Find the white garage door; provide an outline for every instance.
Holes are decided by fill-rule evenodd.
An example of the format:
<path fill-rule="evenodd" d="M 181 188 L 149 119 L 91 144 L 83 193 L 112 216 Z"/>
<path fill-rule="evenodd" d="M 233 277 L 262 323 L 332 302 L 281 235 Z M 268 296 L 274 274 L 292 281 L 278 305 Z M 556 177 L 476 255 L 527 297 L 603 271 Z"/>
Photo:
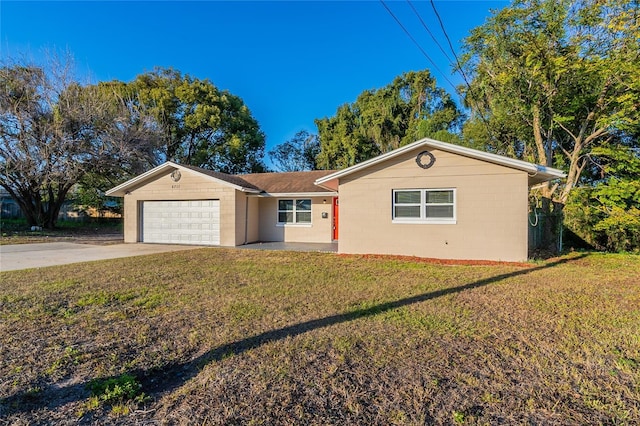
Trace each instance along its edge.
<path fill-rule="evenodd" d="M 187 201 L 145 201 L 142 205 L 142 241 L 148 243 L 189 244 L 202 245 L 220 245 L 220 239 L 219 200 L 191 200 Z"/>

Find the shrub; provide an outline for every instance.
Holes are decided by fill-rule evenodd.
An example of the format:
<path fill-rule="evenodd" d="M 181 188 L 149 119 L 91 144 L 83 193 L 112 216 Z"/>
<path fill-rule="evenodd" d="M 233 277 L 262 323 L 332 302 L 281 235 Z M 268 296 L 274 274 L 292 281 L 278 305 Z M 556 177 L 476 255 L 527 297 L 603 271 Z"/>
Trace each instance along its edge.
<path fill-rule="evenodd" d="M 105 379 L 94 379 L 89 383 L 89 387 L 93 396 L 98 398 L 101 401 L 107 404 L 119 404 L 130 400 L 138 403 L 143 402 L 146 398 L 145 394 L 141 391 L 142 386 L 133 375 L 124 374 L 118 377 Z"/>
<path fill-rule="evenodd" d="M 576 188 L 571 195 L 564 210 L 565 218 L 564 225 L 581 238 L 598 249 L 616 252 L 624 251 L 631 252 L 640 251 L 640 180 L 620 180 L 613 177 L 592 187 Z"/>

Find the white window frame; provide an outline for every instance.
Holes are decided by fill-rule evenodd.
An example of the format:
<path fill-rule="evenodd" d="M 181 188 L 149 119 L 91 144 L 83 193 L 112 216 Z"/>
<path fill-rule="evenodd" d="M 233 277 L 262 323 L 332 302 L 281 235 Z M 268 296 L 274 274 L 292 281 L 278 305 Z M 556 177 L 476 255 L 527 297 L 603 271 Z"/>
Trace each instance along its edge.
<path fill-rule="evenodd" d="M 312 226 L 313 215 L 312 214 L 313 207 L 313 203 L 311 198 L 279 198 L 276 205 L 277 209 L 276 216 L 277 221 L 276 226 L 289 226 L 308 227 Z M 297 202 L 302 200 L 304 201 L 308 200 L 310 204 L 311 208 L 308 210 L 301 210 L 301 212 L 306 212 L 310 213 L 310 218 L 309 222 L 299 222 L 298 219 Z M 293 212 L 293 222 L 282 222 L 279 220 L 281 212 Z M 279 205 L 281 201 L 293 201 L 293 210 L 280 210 Z"/>
<path fill-rule="evenodd" d="M 394 189 L 392 192 L 392 223 L 407 224 L 457 224 L 457 199 L 456 188 L 413 188 L 411 189 Z M 426 193 L 431 192 L 437 192 L 440 191 L 451 191 L 453 195 L 453 203 L 432 203 L 429 205 L 442 206 L 453 206 L 453 217 L 449 218 L 426 218 Z M 420 191 L 420 217 L 412 218 L 401 217 L 397 218 L 395 217 L 396 197 L 396 192 L 409 192 L 412 191 Z M 416 205 L 415 203 L 411 204 L 401 204 L 400 205 Z"/>

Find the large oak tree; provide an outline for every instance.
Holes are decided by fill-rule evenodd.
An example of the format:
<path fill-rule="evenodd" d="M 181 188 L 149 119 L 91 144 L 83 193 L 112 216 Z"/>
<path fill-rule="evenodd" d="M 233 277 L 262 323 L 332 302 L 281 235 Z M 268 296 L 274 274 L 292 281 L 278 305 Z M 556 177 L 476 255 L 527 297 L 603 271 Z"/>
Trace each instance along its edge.
<path fill-rule="evenodd" d="M 88 173 L 103 173 L 129 166 L 131 172 L 141 171 L 146 159 L 150 161 L 152 144 L 155 137 L 155 126 L 129 102 L 118 94 L 99 86 L 82 86 L 71 76 L 72 63 L 68 60 L 50 59 L 47 68 L 27 63 L 18 63 L 2 66 L 0 72 L 0 183 L 18 203 L 29 224 L 50 228 L 54 227 L 61 207 L 71 189 Z"/>
<path fill-rule="evenodd" d="M 185 75 L 176 70 L 159 68 L 153 71 L 143 74 L 127 85 L 127 92 L 134 93 L 142 109 L 154 116 L 162 132 L 158 162 L 167 160 L 233 174 L 265 171 L 263 160 L 265 143 L 265 136 L 249 109 L 240 98 L 225 90 L 221 90 L 208 80 L 202 80 Z"/>

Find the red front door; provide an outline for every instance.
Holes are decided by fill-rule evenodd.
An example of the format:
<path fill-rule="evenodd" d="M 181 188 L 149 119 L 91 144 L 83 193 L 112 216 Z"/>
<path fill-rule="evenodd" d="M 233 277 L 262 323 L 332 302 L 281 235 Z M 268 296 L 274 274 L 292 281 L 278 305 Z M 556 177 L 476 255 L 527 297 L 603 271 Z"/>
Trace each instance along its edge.
<path fill-rule="evenodd" d="M 339 201 L 338 197 L 334 197 L 333 200 L 333 240 L 338 240 L 339 218 Z"/>

